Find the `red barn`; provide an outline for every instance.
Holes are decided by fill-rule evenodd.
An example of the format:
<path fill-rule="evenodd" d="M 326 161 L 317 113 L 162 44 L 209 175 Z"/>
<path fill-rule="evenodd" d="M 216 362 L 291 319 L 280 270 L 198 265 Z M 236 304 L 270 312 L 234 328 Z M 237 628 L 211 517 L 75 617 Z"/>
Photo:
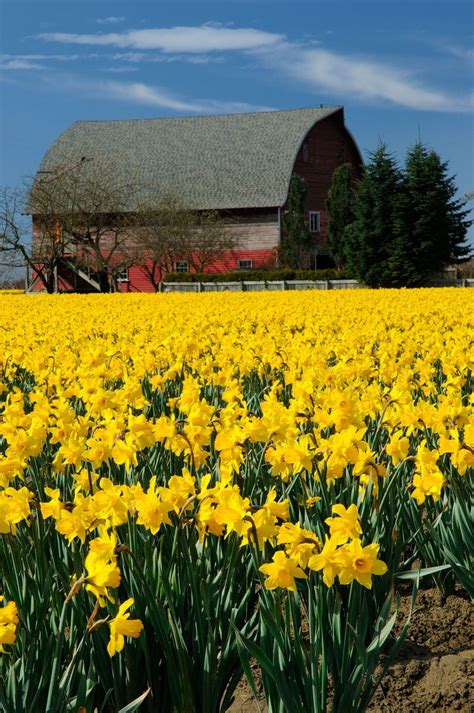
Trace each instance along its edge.
<path fill-rule="evenodd" d="M 195 211 L 220 211 L 229 220 L 237 237 L 236 247 L 209 266 L 208 271 L 248 270 L 270 266 L 274 261 L 282 236 L 282 214 L 285 210 L 291 176 L 295 173 L 306 180 L 308 187 L 307 218 L 309 227 L 314 236 L 314 251 L 308 255 L 308 267 L 325 267 L 325 239 L 327 228 L 325 202 L 335 168 L 346 161 L 353 165 L 356 179 L 361 175 L 362 159 L 358 147 L 345 125 L 343 107 L 322 107 L 314 108 L 227 115 L 142 120 L 86 121 L 76 122 L 53 143 L 43 159 L 36 179 L 68 170 L 70 166 L 81 164 L 97 175 L 113 162 L 114 174 L 110 180 L 123 183 L 130 175 L 139 182 L 143 195 L 139 197 L 151 204 L 161 196 L 169 194 L 181 195 Z M 75 269 L 73 255 L 59 267 L 57 282 L 60 290 L 94 289 L 97 285 L 83 270 Z M 132 265 L 119 277 L 122 291 L 152 291 L 152 286 L 142 267 Z M 41 242 L 38 232 L 39 215 L 32 202 L 33 224 L 33 249 Z M 133 214 L 137 196 L 131 194 L 127 205 L 116 206 L 116 210 Z M 173 268 L 183 272 L 191 268 L 184 259 Z"/>

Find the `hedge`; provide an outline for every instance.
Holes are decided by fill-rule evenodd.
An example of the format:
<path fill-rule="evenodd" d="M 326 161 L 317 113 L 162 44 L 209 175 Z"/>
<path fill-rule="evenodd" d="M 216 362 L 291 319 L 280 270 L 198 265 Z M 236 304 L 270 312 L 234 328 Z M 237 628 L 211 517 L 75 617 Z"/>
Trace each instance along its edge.
<path fill-rule="evenodd" d="M 319 280 L 346 279 L 349 277 L 346 273 L 330 268 L 331 269 L 313 270 L 296 270 L 290 269 L 268 270 L 255 270 L 245 271 L 241 270 L 224 273 L 168 273 L 163 280 L 166 282 L 227 282 L 250 281 L 263 281 L 267 282 L 271 281 L 294 280 Z"/>

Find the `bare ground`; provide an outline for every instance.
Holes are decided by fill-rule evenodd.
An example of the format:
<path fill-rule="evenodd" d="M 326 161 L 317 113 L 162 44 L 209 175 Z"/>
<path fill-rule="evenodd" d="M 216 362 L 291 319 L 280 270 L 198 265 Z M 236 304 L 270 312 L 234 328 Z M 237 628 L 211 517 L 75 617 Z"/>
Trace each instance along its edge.
<path fill-rule="evenodd" d="M 472 713 L 474 708 L 474 606 L 462 590 L 443 599 L 435 588 L 419 592 L 409 631 L 399 655 L 384 678 L 369 708 L 367 713 Z M 263 713 L 267 713 L 263 693 L 255 700 L 245 679 L 238 686 L 234 702 L 228 713 L 251 713 L 259 710 Z M 401 596 L 401 614 L 399 627 L 400 629 L 410 606 L 410 595 Z M 257 690 L 261 690 L 258 679 L 258 669 L 255 665 L 254 670 L 257 681 Z"/>

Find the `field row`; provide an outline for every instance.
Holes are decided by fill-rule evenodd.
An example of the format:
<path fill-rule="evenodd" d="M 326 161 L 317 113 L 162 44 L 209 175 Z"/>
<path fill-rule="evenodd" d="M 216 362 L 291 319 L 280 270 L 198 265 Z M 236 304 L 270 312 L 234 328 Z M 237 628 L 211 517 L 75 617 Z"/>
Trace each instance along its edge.
<path fill-rule="evenodd" d="M 415 596 L 422 577 L 432 577 L 443 593 L 462 587 L 473 597 L 472 487 L 474 459 L 472 298 L 467 290 L 428 290 L 194 295 L 0 296 L 0 596 L 0 670 L 5 710 L 116 711 L 136 701 L 128 710 L 225 712 L 244 673 L 252 684 L 251 657 L 257 660 L 269 712 L 365 710 L 378 684 L 381 652 L 387 665 L 396 654 L 409 622 L 398 637 L 393 634 L 396 617 L 394 586 L 408 580 Z"/>

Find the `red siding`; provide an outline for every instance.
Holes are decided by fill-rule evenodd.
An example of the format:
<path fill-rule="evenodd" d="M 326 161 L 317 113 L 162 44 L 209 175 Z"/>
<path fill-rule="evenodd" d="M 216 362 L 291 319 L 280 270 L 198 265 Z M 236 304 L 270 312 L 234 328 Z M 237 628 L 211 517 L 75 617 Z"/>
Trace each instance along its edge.
<path fill-rule="evenodd" d="M 252 269 L 260 269 L 274 266 L 276 258 L 275 250 L 236 250 L 231 253 L 227 253 L 206 269 L 206 273 L 221 273 L 239 270 L 239 260 L 252 260 Z M 119 288 L 121 292 L 146 292 L 155 291 L 145 272 L 137 266 L 129 268 L 128 275 L 130 279 L 119 283 Z"/>
<path fill-rule="evenodd" d="M 305 179 L 308 187 L 307 220 L 310 211 L 320 211 L 320 234 L 315 239 L 315 245 L 323 245 L 327 234 L 327 216 L 325 203 L 335 169 L 343 163 L 352 163 L 354 171 L 354 179 L 360 178 L 362 173 L 362 159 L 359 151 L 351 135 L 345 127 L 343 109 L 318 122 L 308 133 L 303 141 L 295 161 L 293 172 Z M 286 209 L 286 203 L 282 210 Z"/>

